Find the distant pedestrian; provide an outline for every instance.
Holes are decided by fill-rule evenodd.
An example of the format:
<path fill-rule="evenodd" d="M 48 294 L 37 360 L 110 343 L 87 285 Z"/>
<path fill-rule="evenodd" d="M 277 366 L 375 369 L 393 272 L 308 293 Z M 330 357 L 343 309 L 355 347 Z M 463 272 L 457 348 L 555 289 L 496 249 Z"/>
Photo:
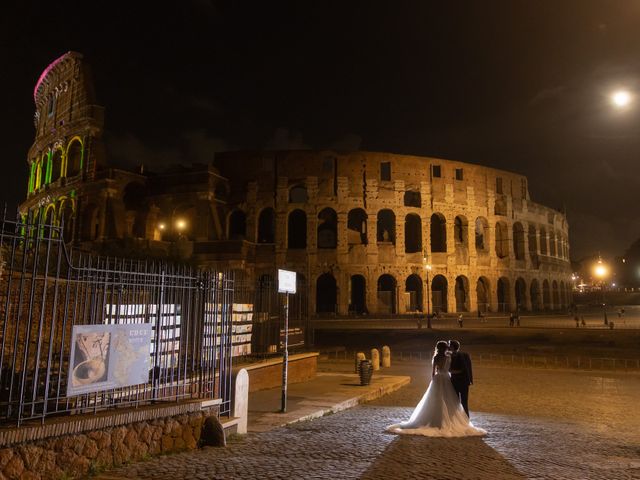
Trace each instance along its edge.
<path fill-rule="evenodd" d="M 427 327 L 428 329 L 432 329 L 432 316 L 431 314 L 427 314 Z"/>
<path fill-rule="evenodd" d="M 513 327 L 515 322 L 514 315 L 513 313 L 510 313 L 509 320 L 509 327 Z"/>
<path fill-rule="evenodd" d="M 586 327 L 586 323 L 584 317 L 585 316 L 581 316 L 581 325 L 584 327 Z"/>
<path fill-rule="evenodd" d="M 520 315 L 518 312 L 515 317 L 516 322 L 516 326 L 519 327 L 520 327 Z"/>
<path fill-rule="evenodd" d="M 460 314 L 457 319 L 459 327 L 462 328 L 463 326 L 463 316 L 464 315 Z"/>
<path fill-rule="evenodd" d="M 578 316 L 576 316 L 574 317 L 576 324 L 576 328 L 579 328 L 580 326 L 580 322 Z"/>

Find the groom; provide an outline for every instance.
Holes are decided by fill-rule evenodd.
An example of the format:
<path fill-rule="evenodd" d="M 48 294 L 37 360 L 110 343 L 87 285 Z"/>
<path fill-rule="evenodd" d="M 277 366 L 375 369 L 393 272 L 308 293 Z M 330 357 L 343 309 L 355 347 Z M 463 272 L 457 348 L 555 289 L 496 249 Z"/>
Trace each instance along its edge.
<path fill-rule="evenodd" d="M 472 367 L 470 356 L 466 353 L 460 351 L 460 343 L 456 340 L 449 340 L 449 346 L 451 353 L 451 367 L 450 365 L 451 380 L 454 388 L 459 397 L 465 412 L 469 417 L 468 401 L 469 385 L 473 384 Z"/>

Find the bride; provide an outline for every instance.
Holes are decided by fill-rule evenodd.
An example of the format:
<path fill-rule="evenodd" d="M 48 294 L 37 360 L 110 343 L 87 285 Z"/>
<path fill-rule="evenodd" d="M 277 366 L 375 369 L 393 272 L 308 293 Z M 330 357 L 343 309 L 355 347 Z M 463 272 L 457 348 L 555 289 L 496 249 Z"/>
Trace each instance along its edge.
<path fill-rule="evenodd" d="M 461 404 L 451 382 L 449 371 L 451 359 L 447 352 L 448 344 L 444 341 L 437 341 L 432 364 L 432 379 L 426 392 L 416 407 L 408 421 L 389 426 L 386 430 L 390 433 L 420 435 L 434 437 L 448 437 L 479 436 L 486 435 L 486 431 L 476 427 L 471 423 Z"/>

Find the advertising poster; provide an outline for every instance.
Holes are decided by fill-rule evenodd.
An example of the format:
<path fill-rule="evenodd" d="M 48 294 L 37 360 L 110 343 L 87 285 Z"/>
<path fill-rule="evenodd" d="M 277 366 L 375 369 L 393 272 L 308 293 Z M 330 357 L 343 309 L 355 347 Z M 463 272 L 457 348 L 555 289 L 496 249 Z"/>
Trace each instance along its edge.
<path fill-rule="evenodd" d="M 150 364 L 150 349 L 152 333 L 152 324 L 129 324 L 127 325 L 77 325 L 73 327 L 70 361 L 70 371 L 67 387 L 67 395 L 70 396 L 145 383 L 148 383 Z"/>

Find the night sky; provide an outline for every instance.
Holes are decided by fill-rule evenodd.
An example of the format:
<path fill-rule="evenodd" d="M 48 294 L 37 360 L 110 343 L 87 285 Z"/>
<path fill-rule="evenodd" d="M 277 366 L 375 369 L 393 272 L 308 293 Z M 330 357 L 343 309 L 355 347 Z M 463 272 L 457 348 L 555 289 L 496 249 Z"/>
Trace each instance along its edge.
<path fill-rule="evenodd" d="M 3 7 L 0 16 L 0 81 L 3 110 L 0 127 L 4 156 L 0 190 L 11 206 L 17 204 L 25 195 L 27 177 L 26 156 L 33 139 L 33 88 L 41 72 L 53 60 L 71 49 L 83 53 L 92 66 L 99 103 L 106 107 L 106 142 L 113 163 L 120 165 L 144 164 L 155 170 L 173 163 L 209 162 L 216 151 L 247 148 L 368 150 L 441 157 L 501 168 L 526 175 L 533 200 L 555 208 L 567 208 L 573 260 L 601 251 L 602 255 L 621 255 L 640 234 L 638 209 L 640 141 L 640 6 L 639 0 L 439 1 L 239 1 L 217 2 L 194 0 L 163 7 L 159 2 L 17 2 L 21 6 Z M 637 93 L 639 99 L 626 110 L 615 110 L 607 96 L 619 86 Z"/>

